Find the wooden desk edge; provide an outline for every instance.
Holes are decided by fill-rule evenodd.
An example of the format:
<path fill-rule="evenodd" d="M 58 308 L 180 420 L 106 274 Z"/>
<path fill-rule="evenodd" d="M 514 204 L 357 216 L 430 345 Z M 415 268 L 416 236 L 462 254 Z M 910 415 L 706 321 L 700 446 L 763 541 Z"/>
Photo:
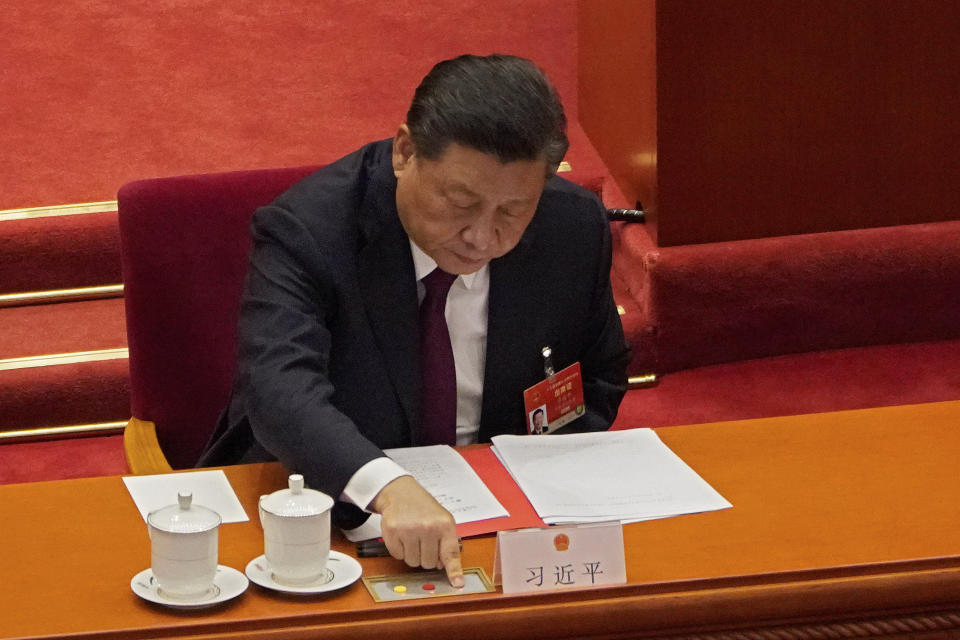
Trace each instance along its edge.
<path fill-rule="evenodd" d="M 165 637 L 214 638 L 264 637 L 277 638 L 367 638 L 380 633 L 392 638 L 455 637 L 512 638 L 548 637 L 567 638 L 688 637 L 704 640 L 863 637 L 902 637 L 927 631 L 960 638 L 960 557 L 942 556 L 873 564 L 665 582 L 645 582 L 641 566 L 632 575 L 633 584 L 592 590 L 577 590 L 521 596 L 493 594 L 439 602 L 360 606 L 353 593 L 349 607 L 331 607 L 320 599 L 291 616 L 260 609 L 256 617 L 246 615 L 242 600 L 267 598 L 254 587 L 237 602 L 222 605 L 227 616 L 205 617 L 204 613 L 165 612 L 148 628 L 139 628 L 130 620 L 128 629 L 72 634 L 70 638 L 154 638 Z M 248 467 L 240 496 L 248 501 L 283 482 L 284 473 L 278 463 Z M 477 549 L 485 552 L 491 541 L 477 541 Z M 690 565 L 680 575 L 690 575 L 698 566 Z M 870 416 L 849 413 L 861 423 Z M 922 408 L 927 417 L 937 406 Z M 955 545 L 940 546 L 953 552 Z"/>
<path fill-rule="evenodd" d="M 845 637 L 893 638 L 923 632 L 953 632 L 960 638 L 960 567 L 766 584 L 748 584 L 676 590 L 677 584 L 627 585 L 591 590 L 574 590 L 527 596 L 499 596 L 466 601 L 377 607 L 373 609 L 260 619 L 190 623 L 191 613 L 175 624 L 159 628 L 70 635 L 71 640 L 119 638 L 140 639 L 173 637 L 194 639 L 261 638 L 288 640 L 321 637 L 333 640 L 355 640 L 383 637 L 400 640 L 429 638 L 476 637 L 516 640 L 544 636 L 545 629 L 564 633 L 552 638 L 633 638 L 639 636 L 658 638 L 695 638 L 699 640 L 728 640 L 732 637 L 762 640 L 800 640 Z"/>

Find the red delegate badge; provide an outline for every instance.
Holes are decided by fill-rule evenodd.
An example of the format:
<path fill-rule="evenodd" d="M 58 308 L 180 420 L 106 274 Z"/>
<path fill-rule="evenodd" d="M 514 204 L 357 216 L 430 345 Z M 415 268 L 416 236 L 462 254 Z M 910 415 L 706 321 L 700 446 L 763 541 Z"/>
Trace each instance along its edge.
<path fill-rule="evenodd" d="M 523 391 L 528 433 L 538 435 L 554 432 L 584 414 L 585 408 L 580 364 L 577 362 Z"/>

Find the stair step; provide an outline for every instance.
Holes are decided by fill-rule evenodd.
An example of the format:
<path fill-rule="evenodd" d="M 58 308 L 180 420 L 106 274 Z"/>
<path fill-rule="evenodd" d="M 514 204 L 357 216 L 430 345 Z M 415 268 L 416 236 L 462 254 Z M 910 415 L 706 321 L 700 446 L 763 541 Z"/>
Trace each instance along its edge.
<path fill-rule="evenodd" d="M 74 352 L 121 348 L 126 348 L 127 342 L 124 302 L 122 298 L 105 299 L 0 308 L 0 360 Z"/>
<path fill-rule="evenodd" d="M 960 377 L 956 374 L 960 353 L 960 339 L 931 342 L 881 345 L 776 356 L 707 366 L 662 374 L 656 386 L 627 392 L 612 428 L 655 427 L 861 409 L 874 407 L 947 401 L 960 399 Z"/>
<path fill-rule="evenodd" d="M 129 468 L 126 463 L 122 435 L 27 442 L 12 444 L 0 444 L 0 484 L 56 480 L 99 476 L 129 474 Z"/>
<path fill-rule="evenodd" d="M 115 359 L 0 370 L 0 436 L 6 431 L 41 428 L 63 425 L 124 421 L 130 418 L 129 392 L 129 369 L 127 357 Z"/>
<path fill-rule="evenodd" d="M 123 298 L 0 308 L 0 401 L 0 431 L 128 420 L 129 416 L 129 371 Z"/>
<path fill-rule="evenodd" d="M 121 283 L 120 243 L 116 209 L 113 202 L 111 209 L 65 215 L 19 216 L 14 209 L 0 212 L 0 294 L 64 289 Z"/>

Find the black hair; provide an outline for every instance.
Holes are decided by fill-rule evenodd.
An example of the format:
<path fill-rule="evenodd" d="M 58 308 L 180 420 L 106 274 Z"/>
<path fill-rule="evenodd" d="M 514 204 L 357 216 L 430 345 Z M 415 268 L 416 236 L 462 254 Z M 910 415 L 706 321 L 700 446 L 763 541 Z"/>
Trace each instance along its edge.
<path fill-rule="evenodd" d="M 544 414 L 544 410 L 542 408 L 538 408 L 533 412 L 532 416 L 536 416 L 538 414 Z"/>
<path fill-rule="evenodd" d="M 464 55 L 437 63 L 417 87 L 406 120 L 418 154 L 428 159 L 438 159 L 449 143 L 458 143 L 485 153 L 496 155 L 501 162 L 544 158 L 552 172 L 560 162 L 569 145 L 566 135 L 566 118 L 557 93 L 542 70 L 529 60 L 509 55 L 494 54 L 489 56 Z"/>

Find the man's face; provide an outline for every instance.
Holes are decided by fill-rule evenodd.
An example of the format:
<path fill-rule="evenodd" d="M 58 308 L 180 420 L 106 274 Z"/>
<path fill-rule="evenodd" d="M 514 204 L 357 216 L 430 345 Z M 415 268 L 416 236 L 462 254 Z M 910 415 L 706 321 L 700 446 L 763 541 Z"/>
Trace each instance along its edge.
<path fill-rule="evenodd" d="M 401 221 L 409 237 L 446 272 L 454 274 L 469 274 L 477 271 L 493 259 L 504 255 L 516 246 L 534 214 L 546 180 L 547 170 L 546 160 L 500 162 L 496 156 L 454 143 L 450 144 L 439 158 L 431 160 L 418 156 L 408 129 L 403 124 L 394 139 L 393 166 L 397 181 L 396 202 Z"/>
<path fill-rule="evenodd" d="M 533 416 L 534 427 L 539 428 L 543 427 L 544 419 L 544 414 L 541 412 L 536 412 Z"/>

